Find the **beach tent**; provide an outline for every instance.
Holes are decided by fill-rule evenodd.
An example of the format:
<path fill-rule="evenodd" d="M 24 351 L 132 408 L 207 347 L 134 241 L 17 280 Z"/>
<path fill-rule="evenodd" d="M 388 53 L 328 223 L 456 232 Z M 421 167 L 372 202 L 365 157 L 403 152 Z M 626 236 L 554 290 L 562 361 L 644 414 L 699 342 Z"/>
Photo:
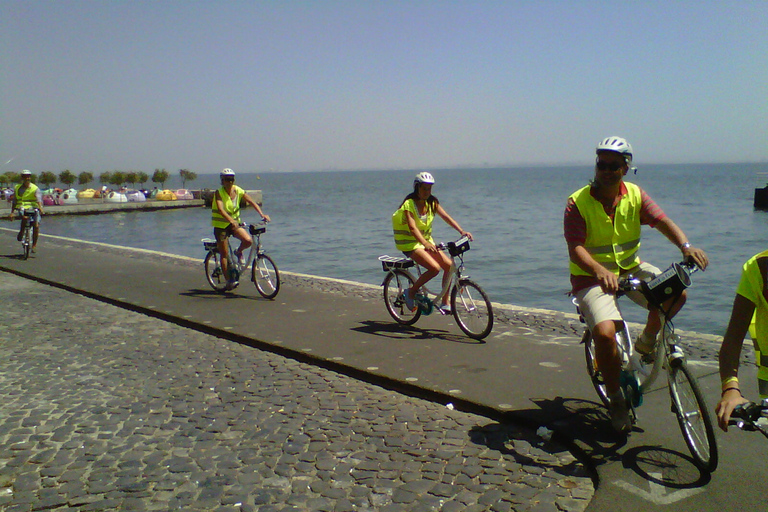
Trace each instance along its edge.
<path fill-rule="evenodd" d="M 177 200 L 176 194 L 171 190 L 163 190 L 156 195 L 155 199 L 158 200 L 168 201 Z"/>
<path fill-rule="evenodd" d="M 193 195 L 192 194 L 189 190 L 185 189 L 178 189 L 175 193 L 177 199 L 182 200 L 189 200 L 194 199 Z"/>
<path fill-rule="evenodd" d="M 128 202 L 126 195 L 115 191 L 109 193 L 106 197 L 106 202 L 117 203 L 123 203 Z"/>
<path fill-rule="evenodd" d="M 140 191 L 136 190 L 127 190 L 125 194 L 129 202 L 145 202 L 146 198 L 144 194 Z"/>
<path fill-rule="evenodd" d="M 94 189 L 86 189 L 77 193 L 77 197 L 80 199 L 90 199 L 95 197 L 96 195 L 96 190 Z"/>
<path fill-rule="evenodd" d="M 77 195 L 78 191 L 75 189 L 68 189 L 61 193 L 60 198 L 61 204 L 74 204 L 78 203 Z"/>

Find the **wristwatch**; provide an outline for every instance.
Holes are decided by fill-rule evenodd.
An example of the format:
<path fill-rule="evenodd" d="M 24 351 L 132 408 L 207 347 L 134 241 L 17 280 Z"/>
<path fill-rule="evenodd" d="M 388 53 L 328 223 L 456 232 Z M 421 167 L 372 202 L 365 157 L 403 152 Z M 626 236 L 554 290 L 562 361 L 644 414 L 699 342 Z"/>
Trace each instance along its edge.
<path fill-rule="evenodd" d="M 685 242 L 679 246 L 680 249 L 684 249 L 692 247 L 690 246 L 692 245 L 688 242 Z"/>

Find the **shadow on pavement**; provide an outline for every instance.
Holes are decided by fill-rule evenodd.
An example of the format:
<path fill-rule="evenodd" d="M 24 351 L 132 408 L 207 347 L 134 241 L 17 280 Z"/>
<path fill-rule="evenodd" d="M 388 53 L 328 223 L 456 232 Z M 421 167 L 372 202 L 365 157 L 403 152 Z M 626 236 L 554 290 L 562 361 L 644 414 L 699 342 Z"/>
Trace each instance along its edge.
<path fill-rule="evenodd" d="M 711 479 L 711 475 L 698 469 L 695 465 L 692 458 L 676 451 L 660 447 L 638 446 L 625 451 L 623 458 L 623 465 L 644 479 L 658 484 L 668 488 L 683 489 L 702 487 L 709 483 Z"/>
<path fill-rule="evenodd" d="M 558 397 L 554 399 L 534 399 L 535 403 L 540 407 L 541 411 L 515 411 L 522 414 L 540 415 L 550 420 L 543 422 L 553 429 L 558 440 L 569 439 L 578 450 L 584 454 L 595 468 L 603 464 L 620 461 L 623 467 L 631 470 L 641 478 L 669 488 L 692 488 L 704 486 L 710 481 L 710 475 L 702 472 L 695 466 L 692 458 L 677 451 L 656 446 L 640 445 L 628 449 L 622 454 L 617 453 L 628 444 L 628 438 L 616 433 L 613 429 L 606 409 L 602 404 L 588 400 Z M 636 436 L 645 432 L 635 425 L 631 435 Z"/>
<path fill-rule="evenodd" d="M 211 299 L 211 298 L 232 299 L 240 299 L 264 301 L 268 301 L 270 299 L 265 299 L 260 296 L 243 295 L 235 293 L 237 289 L 224 293 L 215 292 L 211 289 L 192 289 L 185 292 L 180 292 L 179 295 L 189 297 Z"/>
<path fill-rule="evenodd" d="M 362 321 L 360 326 L 351 329 L 358 332 L 389 338 L 404 339 L 410 338 L 417 340 L 439 339 L 457 343 L 476 345 L 485 344 L 485 340 L 475 340 L 462 335 L 451 333 L 443 330 L 431 329 L 424 329 L 413 326 L 402 325 L 394 322 Z"/>

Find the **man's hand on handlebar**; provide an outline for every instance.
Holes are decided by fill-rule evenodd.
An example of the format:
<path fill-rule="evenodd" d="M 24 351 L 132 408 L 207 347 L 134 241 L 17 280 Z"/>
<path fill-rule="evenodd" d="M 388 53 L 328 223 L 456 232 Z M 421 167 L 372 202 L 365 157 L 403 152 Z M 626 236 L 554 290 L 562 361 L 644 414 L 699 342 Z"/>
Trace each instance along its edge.
<path fill-rule="evenodd" d="M 727 432 L 730 418 L 735 408 L 741 404 L 748 403 L 747 399 L 743 398 L 737 388 L 731 388 L 733 389 L 723 393 L 723 394 L 715 409 L 719 426 L 723 431 Z"/>
<path fill-rule="evenodd" d="M 618 276 L 612 272 L 608 270 L 603 267 L 601 267 L 595 275 L 604 293 L 615 294 L 619 289 L 618 280 Z"/>
<path fill-rule="evenodd" d="M 685 261 L 689 261 L 695 263 L 701 270 L 705 270 L 709 262 L 707 254 L 701 249 L 690 246 L 691 247 L 685 247 L 681 249 Z"/>

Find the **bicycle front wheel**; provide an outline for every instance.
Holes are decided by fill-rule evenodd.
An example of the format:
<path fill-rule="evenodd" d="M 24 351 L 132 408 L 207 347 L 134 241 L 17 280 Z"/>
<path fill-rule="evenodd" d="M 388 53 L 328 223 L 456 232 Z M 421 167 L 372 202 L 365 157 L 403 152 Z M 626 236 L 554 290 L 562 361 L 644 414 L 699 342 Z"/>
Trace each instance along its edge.
<path fill-rule="evenodd" d="M 401 270 L 394 270 L 387 275 L 383 284 L 383 297 L 387 310 L 394 320 L 399 323 L 405 325 L 412 325 L 421 317 L 421 309 L 417 307 L 412 311 L 406 307 L 404 295 L 405 291 L 411 288 L 414 283 L 412 276 Z"/>
<path fill-rule="evenodd" d="M 221 261 L 219 253 L 216 251 L 210 251 L 207 255 L 204 261 L 205 272 L 207 281 L 214 291 L 220 293 L 224 293 L 226 290 L 227 280 L 221 267 Z"/>
<path fill-rule="evenodd" d="M 714 471 L 718 464 L 718 453 L 713 425 L 706 402 L 695 379 L 691 374 L 686 365 L 682 363 L 669 369 L 669 390 L 673 406 L 683 436 L 697 467 L 702 470 L 710 472 Z"/>
<path fill-rule="evenodd" d="M 582 341 L 584 345 L 587 371 L 593 386 L 603 404 L 609 408 L 610 401 L 603 377 L 598 367 L 595 344 L 591 332 L 588 328 L 584 334 Z"/>
<path fill-rule="evenodd" d="M 457 322 L 462 331 L 469 337 L 480 340 L 486 337 L 491 331 L 493 324 L 493 312 L 491 303 L 486 294 L 479 285 L 468 279 L 461 279 L 453 289 L 451 295 L 451 308 Z"/>
<path fill-rule="evenodd" d="M 252 265 L 252 280 L 260 294 L 267 299 L 272 299 L 278 294 L 280 287 L 280 279 L 278 270 L 275 264 L 271 258 L 265 254 L 259 254 L 257 258 Z"/>
<path fill-rule="evenodd" d="M 26 261 L 29 257 L 31 248 L 30 232 L 30 228 L 28 226 L 24 231 L 22 241 L 22 246 L 23 248 L 22 259 Z"/>

